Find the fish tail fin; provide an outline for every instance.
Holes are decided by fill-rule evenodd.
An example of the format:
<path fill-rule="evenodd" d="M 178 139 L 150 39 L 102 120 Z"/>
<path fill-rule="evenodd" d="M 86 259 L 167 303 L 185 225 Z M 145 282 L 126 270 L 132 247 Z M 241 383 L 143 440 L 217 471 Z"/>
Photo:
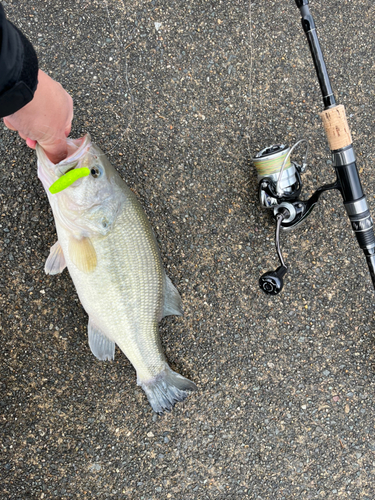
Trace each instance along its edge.
<path fill-rule="evenodd" d="M 192 382 L 174 371 L 165 362 L 165 368 L 152 379 L 145 382 L 138 378 L 137 383 L 145 392 L 149 402 L 153 409 L 158 414 L 162 414 L 165 410 L 170 411 L 177 402 L 182 402 L 187 397 L 189 392 L 197 390 L 197 386 Z"/>

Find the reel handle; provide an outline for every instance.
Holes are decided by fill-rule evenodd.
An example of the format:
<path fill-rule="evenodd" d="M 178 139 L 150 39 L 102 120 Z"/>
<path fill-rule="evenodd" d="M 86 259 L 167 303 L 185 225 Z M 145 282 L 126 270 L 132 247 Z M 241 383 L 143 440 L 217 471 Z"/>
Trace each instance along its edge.
<path fill-rule="evenodd" d="M 283 281 L 283 277 L 287 271 L 287 266 L 281 265 L 274 271 L 270 271 L 265 273 L 260 277 L 259 282 L 260 287 L 266 294 L 271 295 L 277 295 L 282 290 L 284 282 Z"/>

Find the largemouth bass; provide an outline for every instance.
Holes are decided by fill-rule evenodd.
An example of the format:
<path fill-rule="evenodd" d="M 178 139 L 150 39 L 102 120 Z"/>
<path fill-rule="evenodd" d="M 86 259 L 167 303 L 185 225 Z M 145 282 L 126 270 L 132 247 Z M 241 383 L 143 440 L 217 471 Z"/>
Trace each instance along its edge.
<path fill-rule="evenodd" d="M 67 266 L 81 302 L 88 315 L 88 341 L 92 352 L 99 360 L 114 360 L 116 343 L 136 369 L 137 382 L 145 392 L 154 411 L 160 414 L 172 408 L 176 402 L 184 400 L 190 391 L 196 390 L 195 384 L 172 370 L 168 365 L 162 349 L 158 328 L 159 321 L 166 315 L 182 315 L 182 307 L 180 295 L 164 271 L 156 240 L 145 213 L 134 194 L 120 177 L 101 150 L 91 142 L 89 134 L 81 139 L 68 141 L 68 147 L 72 154 L 56 165 L 49 160 L 41 147 L 37 145 L 38 175 L 46 191 L 54 216 L 58 240 L 52 247 L 45 265 L 45 273 L 54 275 L 61 272 Z"/>

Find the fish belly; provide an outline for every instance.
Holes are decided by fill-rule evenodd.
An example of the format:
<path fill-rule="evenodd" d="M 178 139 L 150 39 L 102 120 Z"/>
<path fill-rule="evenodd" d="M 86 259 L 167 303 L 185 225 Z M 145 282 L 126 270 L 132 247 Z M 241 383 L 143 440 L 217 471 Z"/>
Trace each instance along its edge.
<path fill-rule="evenodd" d="M 165 362 L 158 331 L 158 323 L 161 317 L 164 298 L 165 276 L 161 261 L 160 255 L 154 235 L 141 206 L 127 199 L 112 229 L 106 236 L 98 236 L 90 238 L 97 255 L 97 266 L 91 273 L 85 273 L 77 269 L 69 257 L 69 235 L 64 228 L 56 228 L 68 268 L 81 302 L 89 317 L 91 323 L 107 337 L 118 345 L 135 368 L 139 382 L 151 380 L 165 368 Z"/>

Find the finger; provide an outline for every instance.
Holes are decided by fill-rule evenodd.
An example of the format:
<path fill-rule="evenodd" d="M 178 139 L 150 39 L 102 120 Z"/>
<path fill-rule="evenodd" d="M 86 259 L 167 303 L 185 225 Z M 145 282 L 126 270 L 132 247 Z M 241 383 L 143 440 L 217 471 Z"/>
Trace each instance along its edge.
<path fill-rule="evenodd" d="M 37 141 L 33 140 L 29 138 L 26 138 L 26 145 L 32 149 L 35 149 L 36 147 Z"/>
<path fill-rule="evenodd" d="M 24 140 L 26 141 L 28 139 L 27 135 L 26 135 L 22 133 L 18 132 L 19 136 Z"/>
<path fill-rule="evenodd" d="M 14 128 L 6 117 L 4 117 L 3 120 L 4 124 L 8 129 L 16 131 L 18 129 Z"/>
<path fill-rule="evenodd" d="M 52 145 L 49 145 L 43 146 L 43 144 L 40 144 L 43 148 L 47 156 L 50 160 L 52 162 L 56 164 L 58 163 L 67 157 L 68 150 L 66 140 L 64 141 L 59 141 L 59 142 Z"/>
<path fill-rule="evenodd" d="M 65 129 L 65 133 L 66 137 L 68 137 L 71 131 L 73 118 L 74 114 L 73 109 L 73 102 L 69 95 L 70 101 L 71 110 L 68 122 L 68 124 Z"/>

